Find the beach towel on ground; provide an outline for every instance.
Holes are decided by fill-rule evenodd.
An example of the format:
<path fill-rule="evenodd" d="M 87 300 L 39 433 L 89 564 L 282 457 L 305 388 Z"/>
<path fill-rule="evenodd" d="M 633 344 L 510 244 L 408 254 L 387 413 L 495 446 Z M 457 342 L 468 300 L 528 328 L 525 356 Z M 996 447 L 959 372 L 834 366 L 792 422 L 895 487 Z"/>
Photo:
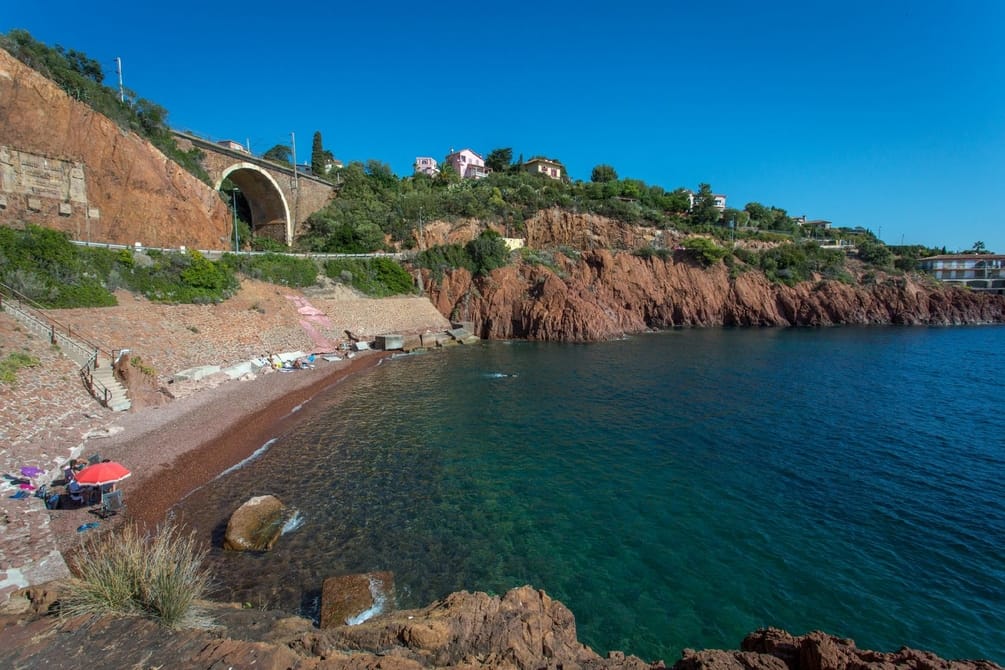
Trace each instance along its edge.
<path fill-rule="evenodd" d="M 8 497 L 14 499 L 22 499 L 30 496 L 27 490 L 19 490 L 14 494 Z"/>

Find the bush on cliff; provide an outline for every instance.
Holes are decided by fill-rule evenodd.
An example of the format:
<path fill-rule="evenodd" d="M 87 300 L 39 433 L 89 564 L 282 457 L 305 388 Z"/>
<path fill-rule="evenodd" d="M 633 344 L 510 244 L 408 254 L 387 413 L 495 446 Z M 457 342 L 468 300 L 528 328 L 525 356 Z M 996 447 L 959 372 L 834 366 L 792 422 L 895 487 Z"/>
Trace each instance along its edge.
<path fill-rule="evenodd" d="M 157 302 L 207 304 L 221 301 L 232 296 L 239 284 L 233 270 L 223 263 L 210 261 L 195 249 L 182 253 L 164 253 L 154 250 L 148 250 L 139 254 L 133 253 L 133 265 L 123 270 L 121 280 L 129 289 L 140 292 L 149 299 Z"/>
<path fill-rule="evenodd" d="M 119 125 L 144 137 L 169 157 L 205 183 L 210 183 L 210 178 L 201 164 L 202 153 L 196 148 L 186 153 L 178 147 L 167 123 L 167 110 L 148 100 L 138 97 L 126 88 L 127 97 L 122 101 L 119 91 L 104 85 L 104 74 L 101 63 L 82 52 L 57 46 L 53 48 L 37 41 L 25 30 L 14 29 L 5 35 L 0 34 L 0 47 L 26 65 L 53 81 L 69 95 L 110 119 Z"/>
<path fill-rule="evenodd" d="M 709 267 L 723 258 L 729 253 L 728 250 L 715 244 L 712 240 L 702 237 L 689 237 L 682 244 L 687 255 L 697 261 L 704 267 Z"/>
<path fill-rule="evenodd" d="M 317 264 L 312 259 L 273 253 L 268 253 L 260 255 L 238 255 L 227 253 L 221 259 L 221 263 L 234 271 L 238 271 L 252 278 L 283 286 L 300 287 L 312 286 L 316 284 L 319 271 Z"/>
<path fill-rule="evenodd" d="M 85 307 L 107 306 L 116 304 L 115 298 L 103 285 L 104 276 L 100 276 L 65 233 L 28 224 L 23 231 L 0 226 L 0 281 L 22 295 L 46 308 Z"/>
<path fill-rule="evenodd" d="M 196 601 L 206 598 L 211 581 L 211 574 L 204 564 L 206 551 L 199 547 L 194 533 L 186 535 L 173 526 L 162 526 L 152 538 L 130 523 L 117 532 L 101 535 L 87 542 L 73 560 L 72 565 L 76 577 L 61 604 L 64 615 L 93 614 L 113 614 L 151 618 L 170 628 L 203 627 L 210 623 Z"/>
<path fill-rule="evenodd" d="M 470 241 L 463 247 L 457 244 L 437 245 L 419 253 L 415 260 L 416 266 L 430 270 L 436 280 L 442 278 L 444 271 L 463 267 L 475 275 L 486 275 L 496 268 L 506 265 L 510 259 L 510 252 L 503 239 L 497 232 L 487 229 L 476 238 Z"/>
<path fill-rule="evenodd" d="M 818 273 L 825 277 L 844 280 L 848 277 L 844 268 L 845 258 L 843 251 L 823 249 L 810 241 L 801 245 L 785 244 L 761 252 L 758 257 L 758 265 L 768 279 L 791 286 L 799 282 L 810 279 L 813 273 Z"/>
<path fill-rule="evenodd" d="M 408 294 L 413 292 L 413 283 L 411 275 L 398 263 L 390 258 L 340 258 L 328 260 L 325 264 L 325 274 L 330 278 L 347 283 L 369 296 L 382 297 L 393 295 Z"/>

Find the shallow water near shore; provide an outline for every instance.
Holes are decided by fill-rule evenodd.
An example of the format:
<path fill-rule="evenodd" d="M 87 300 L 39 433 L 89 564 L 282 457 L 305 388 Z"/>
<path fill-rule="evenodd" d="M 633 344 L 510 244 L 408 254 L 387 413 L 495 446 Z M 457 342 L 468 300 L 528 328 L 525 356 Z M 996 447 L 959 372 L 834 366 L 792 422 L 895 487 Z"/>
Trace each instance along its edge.
<path fill-rule="evenodd" d="M 890 651 L 907 644 L 951 658 L 986 658 L 1005 664 L 1005 423 L 1000 384 L 1005 375 L 1005 327 L 975 328 L 863 328 L 676 331 L 593 345 L 495 343 L 391 360 L 303 406 L 294 425 L 254 459 L 186 498 L 173 512 L 214 544 L 210 557 L 220 583 L 216 597 L 316 615 L 322 580 L 335 574 L 393 570 L 399 607 L 417 607 L 460 588 L 498 593 L 528 582 L 565 603 L 576 615 L 580 640 L 602 653 L 614 649 L 673 663 L 684 647 L 736 648 L 745 633 L 768 624 L 801 633 L 816 629 L 855 639 L 859 647 Z M 269 493 L 299 510 L 302 523 L 265 554 L 236 554 L 218 549 L 229 514 L 251 496 Z"/>

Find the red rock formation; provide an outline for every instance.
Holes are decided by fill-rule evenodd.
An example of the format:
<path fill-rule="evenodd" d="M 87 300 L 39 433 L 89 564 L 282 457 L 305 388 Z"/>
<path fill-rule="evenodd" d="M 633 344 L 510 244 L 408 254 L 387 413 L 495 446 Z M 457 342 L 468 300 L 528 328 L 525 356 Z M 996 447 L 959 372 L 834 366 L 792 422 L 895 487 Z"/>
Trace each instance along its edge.
<path fill-rule="evenodd" d="M 446 274 L 439 283 L 423 277 L 433 304 L 448 318 L 473 322 L 476 334 L 484 338 L 583 341 L 609 339 L 631 333 L 682 326 L 816 326 L 847 324 L 918 324 L 945 325 L 1005 322 L 1005 297 L 948 288 L 913 277 L 879 277 L 874 284 L 855 286 L 831 280 L 804 282 L 792 288 L 771 282 L 759 272 L 749 271 L 732 278 L 723 264 L 704 269 L 680 255 L 673 259 L 647 258 L 600 249 L 586 252 L 576 261 L 557 254 L 555 270 L 543 265 L 515 264 L 500 268 L 487 277 L 474 278 L 463 268 Z"/>
<path fill-rule="evenodd" d="M 889 653 L 858 649 L 853 640 L 833 636 L 817 631 L 801 636 L 793 636 L 785 631 L 773 628 L 765 628 L 750 634 L 740 644 L 744 654 L 780 659 L 788 670 L 830 670 L 908 668 L 920 670 L 996 670 L 1000 668 L 997 664 L 984 660 L 969 661 L 945 660 L 932 653 L 904 647 L 895 652 Z M 689 652 L 685 651 L 683 660 L 676 665 L 674 670 L 690 670 L 691 666 L 677 667 L 687 663 Z M 729 652 L 710 652 L 724 654 Z"/>
<path fill-rule="evenodd" d="M 151 246 L 185 246 L 202 249 L 227 248 L 232 217 L 218 193 L 179 166 L 138 135 L 121 129 L 111 120 L 70 97 L 54 83 L 0 49 L 0 144 L 16 151 L 83 166 L 87 203 L 39 198 L 40 211 L 29 211 L 24 194 L 14 192 L 6 193 L 6 207 L 0 209 L 0 225 L 18 225 L 25 221 L 69 232 L 74 238 L 130 245 L 138 241 Z M 59 204 L 70 205 L 68 212 L 59 213 Z M 86 215 L 86 209 L 95 209 L 96 217 Z"/>
<path fill-rule="evenodd" d="M 574 617 L 565 606 L 530 586 L 513 589 L 501 598 L 479 593 L 458 592 L 422 609 L 390 612 L 359 625 L 317 630 L 309 620 L 273 611 L 252 610 L 224 604 L 207 604 L 215 628 L 171 631 L 141 617 L 78 617 L 59 621 L 43 616 L 48 607 L 57 602 L 65 584 L 53 583 L 26 591 L 21 612 L 0 615 L 0 667 L 63 667 L 67 658 L 99 659 L 105 667 L 147 667 L 154 658 L 158 666 L 186 668 L 295 668 L 299 670 L 420 670 L 427 668 L 534 670 L 539 668 L 597 670 L 658 670 L 665 667 L 663 661 L 648 662 L 614 651 L 602 657 L 578 641 Z M 853 641 L 815 632 L 798 638 L 778 629 L 763 629 L 746 636 L 741 651 L 685 650 L 673 670 L 983 670 L 1005 670 L 991 661 L 947 661 L 927 652 L 904 648 L 891 654 L 857 649 Z"/>

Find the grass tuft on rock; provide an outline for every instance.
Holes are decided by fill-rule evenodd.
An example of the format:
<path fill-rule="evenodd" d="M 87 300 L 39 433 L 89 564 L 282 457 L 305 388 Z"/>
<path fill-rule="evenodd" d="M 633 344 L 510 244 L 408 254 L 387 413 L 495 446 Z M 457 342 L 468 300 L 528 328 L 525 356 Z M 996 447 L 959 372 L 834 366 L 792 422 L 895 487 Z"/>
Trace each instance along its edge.
<path fill-rule="evenodd" d="M 171 525 L 163 526 L 150 536 L 131 524 L 123 527 L 121 531 L 98 536 L 85 544 L 72 562 L 76 578 L 62 602 L 62 610 L 65 615 L 92 614 L 112 614 L 149 617 L 170 628 L 206 627 L 211 623 L 204 610 L 197 603 L 207 595 L 211 582 L 211 572 L 204 566 L 207 550 L 200 548 L 193 533 L 186 534 Z"/>

